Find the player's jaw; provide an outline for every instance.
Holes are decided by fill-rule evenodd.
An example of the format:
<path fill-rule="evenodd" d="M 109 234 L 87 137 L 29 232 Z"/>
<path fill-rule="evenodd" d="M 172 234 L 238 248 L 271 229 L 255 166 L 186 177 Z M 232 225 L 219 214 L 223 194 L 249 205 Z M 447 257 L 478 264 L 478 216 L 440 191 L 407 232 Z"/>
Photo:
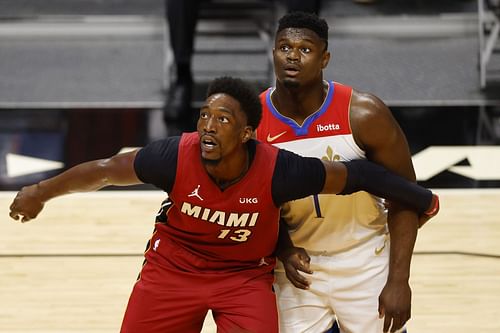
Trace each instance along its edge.
<path fill-rule="evenodd" d="M 220 144 L 217 138 L 212 134 L 205 133 L 201 133 L 200 138 L 200 148 L 202 160 L 207 161 L 216 161 L 218 162 L 221 158 L 221 153 Z"/>
<path fill-rule="evenodd" d="M 285 63 L 281 68 L 280 73 L 278 73 L 277 77 L 286 87 L 291 88 L 299 87 L 301 83 L 301 76 L 302 66 L 297 63 Z"/>
<path fill-rule="evenodd" d="M 301 65 L 295 64 L 291 65 L 287 63 L 279 67 L 279 70 L 277 66 L 275 72 L 277 81 L 286 88 L 291 89 L 295 89 L 308 86 L 313 83 L 320 81 L 322 81 L 322 72 L 320 68 L 314 64 L 310 63 L 299 64 Z"/>

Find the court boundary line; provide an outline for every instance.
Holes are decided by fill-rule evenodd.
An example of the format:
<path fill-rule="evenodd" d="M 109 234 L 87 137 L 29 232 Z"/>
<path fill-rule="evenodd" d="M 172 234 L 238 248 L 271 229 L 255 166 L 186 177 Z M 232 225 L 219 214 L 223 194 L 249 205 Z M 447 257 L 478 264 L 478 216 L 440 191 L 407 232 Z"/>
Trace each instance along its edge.
<path fill-rule="evenodd" d="M 165 197 L 169 194 L 160 190 L 128 190 L 125 189 L 121 190 L 102 190 L 94 192 L 76 193 L 65 195 L 55 198 L 56 199 L 64 198 L 69 196 L 76 197 L 86 197 L 90 198 L 95 197 L 103 198 L 110 197 L 144 197 Z M 430 188 L 431 190 L 439 195 L 441 193 L 449 195 L 461 195 L 467 191 L 467 195 L 474 194 L 500 194 L 500 188 L 454 188 L 450 189 L 446 188 L 435 188 L 437 189 Z M 11 196 L 13 199 L 18 191 L 0 191 L 0 199 L 10 198 Z"/>
<path fill-rule="evenodd" d="M 142 257 L 145 255 L 143 253 L 139 254 L 140 253 L 59 253 L 37 254 L 28 253 L 24 254 L 0 254 L 0 259 L 7 258 L 20 258 L 24 257 L 31 258 L 61 258 L 65 257 L 98 258 L 127 257 Z M 463 256 L 478 257 L 494 259 L 500 259 L 500 254 L 486 253 L 479 252 L 457 251 L 449 250 L 451 251 L 414 251 L 412 255 L 427 256 L 434 256 L 439 255 L 443 256 L 454 255 Z"/>

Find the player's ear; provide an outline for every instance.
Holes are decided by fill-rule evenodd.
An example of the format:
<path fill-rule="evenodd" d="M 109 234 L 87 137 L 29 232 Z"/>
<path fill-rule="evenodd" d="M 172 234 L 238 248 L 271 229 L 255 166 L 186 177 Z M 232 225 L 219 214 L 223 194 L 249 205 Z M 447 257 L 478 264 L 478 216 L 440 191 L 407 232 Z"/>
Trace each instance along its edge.
<path fill-rule="evenodd" d="M 322 62 L 322 69 L 326 68 L 327 67 L 331 57 L 331 55 L 329 51 L 325 50 L 325 51 L 323 55 Z"/>
<path fill-rule="evenodd" d="M 251 126 L 246 126 L 244 130 L 243 131 L 242 138 L 242 142 L 245 143 L 252 138 L 253 130 Z"/>

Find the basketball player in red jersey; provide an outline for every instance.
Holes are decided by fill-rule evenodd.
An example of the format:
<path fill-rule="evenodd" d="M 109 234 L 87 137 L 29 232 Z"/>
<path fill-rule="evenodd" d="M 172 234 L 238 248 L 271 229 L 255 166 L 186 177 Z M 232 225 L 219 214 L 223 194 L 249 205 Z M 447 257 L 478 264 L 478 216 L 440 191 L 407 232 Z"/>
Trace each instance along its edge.
<path fill-rule="evenodd" d="M 121 332 L 178 333 L 200 332 L 207 311 L 211 309 L 219 332 L 278 332 L 278 319 L 275 296 L 272 288 L 275 259 L 273 255 L 278 236 L 279 206 L 285 202 L 319 192 L 345 194 L 360 190 L 369 190 L 394 200 L 398 197 L 424 215 L 436 202 L 431 192 L 366 161 L 345 163 L 325 162 L 315 158 L 306 158 L 251 139 L 252 133 L 259 123 L 262 112 L 259 96 L 240 79 L 220 78 L 210 84 L 205 102 L 201 108 L 196 133 L 189 133 L 154 142 L 139 150 L 77 165 L 57 176 L 22 189 L 12 202 L 10 216 L 24 222 L 36 217 L 49 199 L 68 193 L 96 190 L 108 185 L 153 184 L 170 195 L 163 203 L 155 225 L 155 231 L 149 242 L 140 276 L 133 289 L 122 324 Z"/>
<path fill-rule="evenodd" d="M 411 303 L 411 290 L 409 285 L 410 263 L 419 224 L 417 214 L 403 205 L 392 204 L 387 212 L 381 199 L 363 191 L 347 196 L 320 195 L 293 201 L 283 207 L 282 215 L 290 230 L 291 239 L 299 251 L 304 248 L 310 255 L 288 251 L 283 258 L 285 265 L 275 273 L 282 332 L 325 332 L 337 319 L 342 333 L 379 333 L 400 330 L 410 317 Z M 340 83 L 323 80 L 323 70 L 331 60 L 328 48 L 328 23 L 312 14 L 298 12 L 285 15 L 280 19 L 273 51 L 276 85 L 262 93 L 263 118 L 257 130 L 257 139 L 300 154 L 332 161 L 371 160 L 414 182 L 415 175 L 406 138 L 388 108 L 376 96 L 358 91 Z M 314 271 L 307 279 L 295 270 L 300 266 L 300 255 L 302 261 L 310 260 L 310 267 L 300 267 L 307 272 Z M 306 290 L 294 288 L 286 277 L 290 277 L 295 286 Z"/>

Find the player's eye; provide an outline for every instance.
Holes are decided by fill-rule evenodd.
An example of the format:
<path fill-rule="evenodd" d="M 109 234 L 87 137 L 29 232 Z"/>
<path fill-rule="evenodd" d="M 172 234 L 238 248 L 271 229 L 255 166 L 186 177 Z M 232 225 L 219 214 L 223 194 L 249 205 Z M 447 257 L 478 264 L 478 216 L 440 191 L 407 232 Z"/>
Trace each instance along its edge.
<path fill-rule="evenodd" d="M 287 45 L 282 45 L 280 48 L 281 51 L 284 52 L 288 52 L 290 49 L 291 48 Z"/>

